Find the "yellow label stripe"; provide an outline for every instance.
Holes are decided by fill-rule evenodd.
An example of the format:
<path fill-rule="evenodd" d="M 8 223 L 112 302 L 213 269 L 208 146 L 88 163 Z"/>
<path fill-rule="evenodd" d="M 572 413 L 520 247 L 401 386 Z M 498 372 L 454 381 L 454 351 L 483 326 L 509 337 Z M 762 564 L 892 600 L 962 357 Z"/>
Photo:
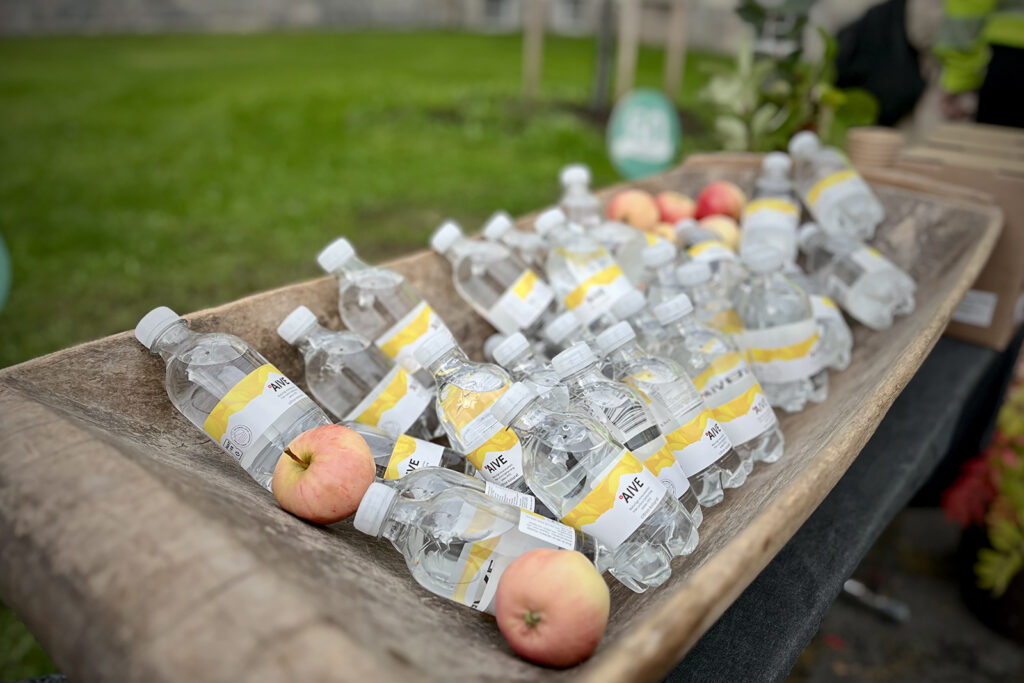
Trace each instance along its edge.
<path fill-rule="evenodd" d="M 203 428 L 206 433 L 219 443 L 227 429 L 228 423 L 232 416 L 243 409 L 255 398 L 262 394 L 270 373 L 284 374 L 270 364 L 264 364 L 247 375 L 234 386 L 228 392 L 217 404 L 206 419 Z"/>
<path fill-rule="evenodd" d="M 726 423 L 743 416 L 749 413 L 753 404 L 757 397 L 762 391 L 758 384 L 754 384 L 744 393 L 716 408 L 712 411 L 714 416 L 719 422 Z"/>
<path fill-rule="evenodd" d="M 808 204 L 814 205 L 822 193 L 827 189 L 833 186 L 856 176 L 856 171 L 851 168 L 846 170 L 834 173 L 827 176 L 814 185 L 808 194 Z"/>
<path fill-rule="evenodd" d="M 774 361 L 791 360 L 802 358 L 808 355 L 815 344 L 818 342 L 819 335 L 816 331 L 811 337 L 802 342 L 788 346 L 772 348 L 762 348 L 752 347 L 747 350 L 749 356 L 753 362 L 764 363 L 769 363 Z"/>
<path fill-rule="evenodd" d="M 522 300 L 526 300 L 534 288 L 539 278 L 532 269 L 528 269 L 519 279 L 513 287 L 513 292 Z"/>
<path fill-rule="evenodd" d="M 379 424 L 383 414 L 395 407 L 408 392 L 408 385 L 409 379 L 404 368 L 399 368 L 395 375 L 377 399 L 372 402 L 370 406 L 355 419 L 358 421 L 375 427 Z"/>
<path fill-rule="evenodd" d="M 390 339 L 380 346 L 382 352 L 390 358 L 395 359 L 403 348 L 414 342 L 426 333 L 429 327 L 430 318 L 433 312 L 430 306 L 424 306 L 420 313 L 415 316 L 412 321 Z"/>
<path fill-rule="evenodd" d="M 565 304 L 567 308 L 571 310 L 580 306 L 585 299 L 587 294 L 592 288 L 600 286 L 605 286 L 610 284 L 623 275 L 621 268 L 617 265 L 613 265 L 608 267 L 589 278 L 583 283 L 569 293 L 565 298 Z"/>
<path fill-rule="evenodd" d="M 390 458 L 384 477 L 387 480 L 400 478 L 399 465 L 414 453 L 416 449 L 416 441 L 412 437 L 403 434 L 398 437 Z"/>
<path fill-rule="evenodd" d="M 595 521 L 614 507 L 620 481 L 623 476 L 630 474 L 640 474 L 645 467 L 631 452 L 627 451 L 607 476 L 584 497 L 561 521 L 566 524 L 580 530 L 585 525 Z"/>
<path fill-rule="evenodd" d="M 796 206 L 791 202 L 784 199 L 770 198 L 766 198 L 753 201 L 746 206 L 745 214 L 751 214 L 760 210 L 772 210 L 796 216 L 798 213 Z"/>

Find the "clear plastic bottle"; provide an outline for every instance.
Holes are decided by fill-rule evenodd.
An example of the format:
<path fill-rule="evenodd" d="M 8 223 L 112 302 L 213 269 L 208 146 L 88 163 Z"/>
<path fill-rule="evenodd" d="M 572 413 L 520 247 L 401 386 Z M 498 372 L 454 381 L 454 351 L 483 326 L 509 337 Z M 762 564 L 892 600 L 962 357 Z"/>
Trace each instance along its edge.
<path fill-rule="evenodd" d="M 809 298 L 806 293 L 782 274 L 782 255 L 770 246 L 749 249 L 744 255 L 744 260 L 751 273 L 744 285 L 737 290 L 736 309 L 745 329 L 738 340 L 750 359 L 752 368 L 772 405 L 791 413 L 803 410 L 807 401 L 821 402 L 827 394 L 828 379 L 821 352 L 821 340 Z"/>
<path fill-rule="evenodd" d="M 502 244 L 509 248 L 525 263 L 537 273 L 543 273 L 545 268 L 548 246 L 544 239 L 534 232 L 528 232 L 517 229 L 514 222 L 507 212 L 499 211 L 493 214 L 483 226 L 482 235 L 488 241 Z"/>
<path fill-rule="evenodd" d="M 639 230 L 626 223 L 617 221 L 605 220 L 587 231 L 587 236 L 606 247 L 631 283 L 638 286 L 641 281 L 643 268 L 643 250 L 648 246 L 661 240 L 650 234 Z"/>
<path fill-rule="evenodd" d="M 568 220 L 585 228 L 596 227 L 602 221 L 602 202 L 590 191 L 591 175 L 590 169 L 584 164 L 578 163 L 568 165 L 562 168 L 559 175 L 559 179 L 563 190 L 563 194 L 559 202 L 559 207 L 566 216 Z"/>
<path fill-rule="evenodd" d="M 548 361 L 537 356 L 526 337 L 519 332 L 508 337 L 493 350 L 495 363 L 506 369 L 514 380 L 526 383 L 540 396 L 551 409 L 567 409 L 569 404 L 568 390 L 561 382 Z"/>
<path fill-rule="evenodd" d="M 661 241 L 645 248 L 642 255 L 644 267 L 642 278 L 642 288 L 649 306 L 654 306 L 681 293 L 680 286 L 676 277 L 675 270 L 677 251 L 675 247 L 666 241 Z"/>
<path fill-rule="evenodd" d="M 710 268 L 712 275 L 712 286 L 717 289 L 720 296 L 728 299 L 732 297 L 736 288 L 746 276 L 746 270 L 739 260 L 738 255 L 725 242 L 716 239 L 701 241 L 688 248 L 687 253 L 690 261 L 704 263 Z"/>
<path fill-rule="evenodd" d="M 299 306 L 287 316 L 277 329 L 279 336 L 300 351 L 304 359 L 306 383 L 314 398 L 338 420 L 362 422 L 396 436 L 407 433 L 418 438 L 429 439 L 439 434 L 439 427 L 433 407 L 433 391 L 423 387 L 415 377 L 389 359 L 367 338 L 350 331 L 332 331 L 320 325 L 311 310 L 304 306 Z"/>
<path fill-rule="evenodd" d="M 692 552 L 697 543 L 696 527 L 688 513 L 658 479 L 625 447 L 611 438 L 597 422 L 575 411 L 557 412 L 546 409 L 529 387 L 518 382 L 495 407 L 497 418 L 519 435 L 524 445 L 524 465 L 530 485 L 539 499 L 555 512 L 564 523 L 588 534 L 612 550 L 609 572 L 636 593 L 661 585 L 671 576 L 672 558 Z"/>
<path fill-rule="evenodd" d="M 578 317 L 574 313 L 568 311 L 553 318 L 544 328 L 541 337 L 544 343 L 544 356 L 551 358 L 578 342 L 586 343 L 596 355 L 600 357 L 600 351 L 596 341 L 596 337 L 588 328 L 584 328 Z"/>
<path fill-rule="evenodd" d="M 233 335 L 224 333 L 200 333 L 190 330 L 184 320 L 167 307 L 158 307 L 146 314 L 135 327 L 135 337 L 153 354 L 160 355 L 166 365 L 165 385 L 168 397 L 177 410 L 230 454 L 260 485 L 269 490 L 278 459 L 291 441 L 306 430 L 332 423 L 327 415 L 301 390 L 246 342 Z"/>
<path fill-rule="evenodd" d="M 719 288 L 714 285 L 711 269 L 707 263 L 695 261 L 683 264 L 676 269 L 676 277 L 684 293 L 688 295 L 693 305 L 697 320 L 702 324 L 716 329 L 727 335 L 742 333 L 743 327 L 730 299 L 724 296 Z"/>
<path fill-rule="evenodd" d="M 508 335 L 518 331 L 539 329 L 543 316 L 552 306 L 555 295 L 547 283 L 504 245 L 487 241 L 468 240 L 455 222 L 446 220 L 435 232 L 430 241 L 432 249 L 446 258 L 452 266 L 452 277 L 456 292 L 479 314 L 501 333 Z"/>
<path fill-rule="evenodd" d="M 552 359 L 552 366 L 569 389 L 570 406 L 588 415 L 606 429 L 614 441 L 621 444 L 638 458 L 658 480 L 678 498 L 697 526 L 702 522 L 703 516 L 697 494 L 690 485 L 682 466 L 669 446 L 655 416 L 644 399 L 632 387 L 604 376 L 599 369 L 597 359 L 587 345 L 578 342 Z"/>
<path fill-rule="evenodd" d="M 620 298 L 612 308 L 612 314 L 616 323 L 622 321 L 628 322 L 640 337 L 645 348 L 669 343 L 670 334 L 655 318 L 643 293 L 636 290 Z"/>
<path fill-rule="evenodd" d="M 790 158 L 782 152 L 771 152 L 764 157 L 760 176 L 756 179 L 754 199 L 746 205 L 742 216 L 740 254 L 753 245 L 767 245 L 779 250 L 786 262 L 795 260 L 797 253 L 797 231 L 799 223 L 800 211 L 789 176 L 792 165 Z"/>
<path fill-rule="evenodd" d="M 676 222 L 674 226 L 676 244 L 689 248 L 706 241 L 717 241 L 721 239 L 716 233 L 702 226 L 694 218 L 685 218 Z M 685 252 L 680 256 L 689 258 L 689 254 Z"/>
<path fill-rule="evenodd" d="M 385 355 L 414 372 L 420 369 L 414 358 L 414 351 L 432 331 L 447 329 L 441 318 L 420 296 L 402 275 L 392 270 L 370 266 L 357 257 L 354 249 L 347 239 L 339 238 L 327 246 L 316 258 L 323 271 L 336 275 L 339 281 L 339 313 L 346 327 L 372 339 Z M 417 377 L 425 386 L 430 384 L 429 373 L 417 373 Z"/>
<path fill-rule="evenodd" d="M 340 423 L 359 434 L 366 442 L 375 460 L 377 477 L 386 480 L 403 478 L 421 469 L 440 469 L 453 471 L 466 477 L 467 463 L 465 458 L 452 450 L 431 442 L 404 435 L 394 436 L 380 429 L 358 422 L 351 421 Z"/>
<path fill-rule="evenodd" d="M 821 337 L 821 353 L 823 362 L 830 368 L 839 371 L 845 370 L 850 363 L 853 344 L 852 333 L 836 303 L 830 298 L 819 293 L 821 288 L 812 280 L 794 263 L 786 263 L 783 268 L 784 274 L 808 294 Z"/>
<path fill-rule="evenodd" d="M 462 472 L 455 468 L 432 466 L 415 469 L 398 478 L 388 478 L 382 481 L 396 491 L 401 497 L 421 500 L 430 498 L 442 491 L 452 488 L 467 488 L 481 493 L 499 502 L 512 505 L 534 513 L 538 505 L 534 496 L 499 486 Z M 463 459 L 452 452 L 453 456 Z"/>
<path fill-rule="evenodd" d="M 851 239 L 826 235 L 816 224 L 808 223 L 800 229 L 800 248 L 804 255 L 807 273 L 820 287 L 825 295 L 831 298 L 856 320 L 873 329 L 880 330 L 891 327 L 895 315 L 905 315 L 914 311 L 916 284 L 912 278 L 873 248 Z"/>
<path fill-rule="evenodd" d="M 436 383 L 436 408 L 439 420 L 453 449 L 467 458 L 484 480 L 525 493 L 530 493 L 523 478 L 521 445 L 515 435 L 505 430 L 493 417 L 491 407 L 512 383 L 509 375 L 500 367 L 494 364 L 470 362 L 448 331 L 438 331 L 432 335 L 417 349 L 416 356 L 421 365 L 432 374 Z"/>
<path fill-rule="evenodd" d="M 733 448 L 725 432 L 682 367 L 670 359 L 653 356 L 637 345 L 635 333 L 628 323 L 620 323 L 602 333 L 597 340 L 614 367 L 614 378 L 632 387 L 646 400 L 665 436 L 669 447 L 681 465 L 702 506 L 710 507 L 724 500 L 724 488 L 736 488 L 744 484 L 753 466 L 753 459 L 742 459 Z"/>
<path fill-rule="evenodd" d="M 432 593 L 489 614 L 494 612 L 494 597 L 501 575 L 511 562 L 527 551 L 539 548 L 560 548 L 578 550 L 595 562 L 604 554 L 595 540 L 565 525 L 493 499 L 476 490 L 460 487 L 448 488 L 427 499 L 413 499 L 400 496 L 396 490 L 383 483 L 373 483 L 367 491 L 353 519 L 355 529 L 371 536 L 388 539 L 405 558 L 408 568 L 417 582 Z"/>
<path fill-rule="evenodd" d="M 793 177 L 794 184 L 808 211 L 827 233 L 846 236 L 863 241 L 872 239 L 877 227 L 885 217 L 884 209 L 870 188 L 844 155 L 833 147 L 825 147 L 813 132 L 803 131 L 793 136 L 789 143 L 789 152 L 794 162 Z"/>
<path fill-rule="evenodd" d="M 567 222 L 563 213 L 557 209 L 551 209 L 541 214 L 535 221 L 536 231 L 551 242 L 552 248 L 547 258 L 546 271 L 549 282 L 566 308 L 578 316 L 583 326 L 588 327 L 612 307 L 619 298 L 634 288 L 608 249 Z"/>
<path fill-rule="evenodd" d="M 760 385 L 738 348 L 729 337 L 716 330 L 699 324 L 693 314 L 693 305 L 685 294 L 655 307 L 655 313 L 661 323 L 675 333 L 677 342 L 670 347 L 669 356 L 680 364 L 699 390 L 718 422 L 722 424 L 736 451 L 745 459 L 769 463 L 777 461 L 783 454 L 784 438 L 775 414 Z"/>

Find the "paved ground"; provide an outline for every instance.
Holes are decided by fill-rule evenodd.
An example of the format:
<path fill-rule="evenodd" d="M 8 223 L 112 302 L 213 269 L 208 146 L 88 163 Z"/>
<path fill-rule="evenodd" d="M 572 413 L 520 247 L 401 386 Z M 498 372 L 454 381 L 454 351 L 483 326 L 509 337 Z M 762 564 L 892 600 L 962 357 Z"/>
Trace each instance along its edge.
<path fill-rule="evenodd" d="M 956 559 L 960 530 L 944 521 L 940 510 L 932 508 L 911 508 L 900 514 L 853 576 L 873 586 L 881 593 L 907 603 L 911 610 L 910 621 L 898 625 L 844 596 L 835 603 L 817 635 L 801 657 L 787 681 L 794 683 L 825 683 L 835 681 L 888 681 L 934 683 L 973 681 L 1024 681 L 1024 648 L 994 633 L 975 618 L 960 598 Z"/>

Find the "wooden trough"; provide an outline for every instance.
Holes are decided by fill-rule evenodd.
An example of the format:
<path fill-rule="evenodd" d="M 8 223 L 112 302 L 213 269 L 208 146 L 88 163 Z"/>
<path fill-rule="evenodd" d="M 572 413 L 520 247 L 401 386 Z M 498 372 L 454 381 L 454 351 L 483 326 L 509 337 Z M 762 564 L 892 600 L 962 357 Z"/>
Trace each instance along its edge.
<path fill-rule="evenodd" d="M 0 372 L 0 598 L 23 618 L 61 669 L 75 681 L 362 681 L 657 680 L 675 664 L 785 543 L 842 476 L 942 332 L 954 308 L 985 262 L 1001 227 L 1001 213 L 955 188 L 892 173 L 870 177 L 889 215 L 875 243 L 917 279 L 917 310 L 883 333 L 853 325 L 856 344 L 848 371 L 832 375 L 828 401 L 782 420 L 788 451 L 778 464 L 757 467 L 744 488 L 729 492 L 724 503 L 707 511 L 697 552 L 676 560 L 669 583 L 639 596 L 612 582 L 612 615 L 605 639 L 591 660 L 566 672 L 540 668 L 514 657 L 490 618 L 435 596 L 415 584 L 397 551 L 343 525 L 318 528 L 287 515 L 232 460 L 174 410 L 163 391 L 164 366 L 126 332 L 36 359 Z M 298 355 L 273 333 L 278 322 L 298 304 L 305 304 L 338 329 L 335 281 L 326 277 L 264 293 L 187 316 L 195 330 L 232 332 L 248 340 L 294 380 L 304 380 Z M 454 292 L 447 265 L 432 253 L 422 252 L 388 264 L 406 275 L 439 312 L 472 355 L 491 331 Z M 693 195 L 708 181 L 726 177 L 750 190 L 757 158 L 712 156 L 640 184 L 650 189 L 675 189 Z M 322 244 L 309 244 L 311 260 Z"/>

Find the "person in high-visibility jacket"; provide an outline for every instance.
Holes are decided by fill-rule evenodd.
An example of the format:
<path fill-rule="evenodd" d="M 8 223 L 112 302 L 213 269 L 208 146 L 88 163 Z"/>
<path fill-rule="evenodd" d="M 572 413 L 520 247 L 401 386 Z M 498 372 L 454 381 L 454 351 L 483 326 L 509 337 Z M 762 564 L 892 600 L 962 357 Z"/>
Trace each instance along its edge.
<path fill-rule="evenodd" d="M 1024 0 L 944 0 L 945 13 L 934 50 L 942 62 L 941 87 L 946 94 L 943 100 L 944 112 L 952 118 L 967 118 L 977 102 L 977 122 L 1024 127 Z"/>

